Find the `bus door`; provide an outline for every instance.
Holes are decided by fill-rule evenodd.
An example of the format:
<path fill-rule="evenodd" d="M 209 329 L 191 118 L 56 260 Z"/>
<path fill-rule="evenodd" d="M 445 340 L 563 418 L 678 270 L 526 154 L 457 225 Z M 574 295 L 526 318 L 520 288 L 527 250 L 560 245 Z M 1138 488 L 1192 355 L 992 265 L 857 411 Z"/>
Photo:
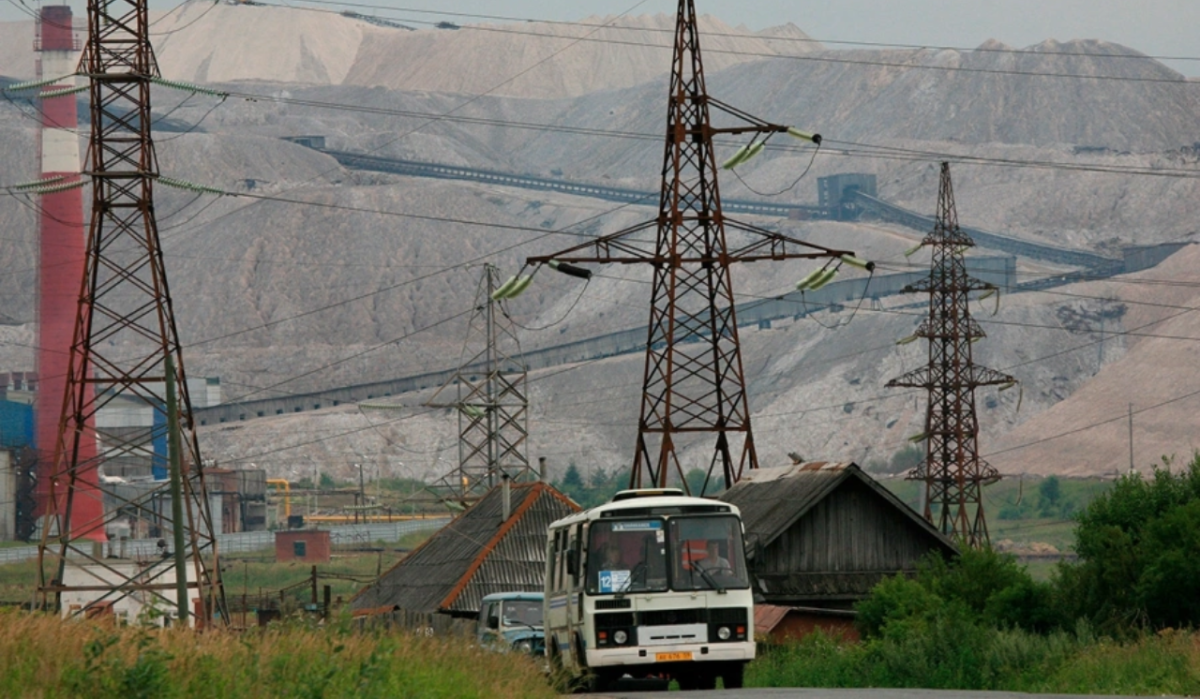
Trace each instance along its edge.
<path fill-rule="evenodd" d="M 583 585 L 584 565 L 581 554 L 584 531 L 582 524 L 575 524 L 568 530 L 567 545 L 567 558 L 575 563 L 568 575 L 566 587 L 568 591 L 567 606 L 567 626 L 570 630 L 569 639 L 571 646 L 570 653 L 579 667 L 586 667 L 586 659 L 583 655 L 586 634 L 583 629 Z"/>

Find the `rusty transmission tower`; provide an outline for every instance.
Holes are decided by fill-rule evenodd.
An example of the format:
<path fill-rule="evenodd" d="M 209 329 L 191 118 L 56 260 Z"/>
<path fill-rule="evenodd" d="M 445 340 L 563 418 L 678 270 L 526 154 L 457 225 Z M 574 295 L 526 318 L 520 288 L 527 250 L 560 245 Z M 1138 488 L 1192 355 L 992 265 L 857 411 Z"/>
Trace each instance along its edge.
<path fill-rule="evenodd" d="M 735 315 L 730 268 L 733 263 L 804 258 L 828 258 L 827 265 L 853 259 L 853 253 L 818 246 L 725 217 L 721 209 L 713 136 L 751 134 L 751 142 L 724 164 L 729 168 L 761 150 L 769 136 L 783 132 L 819 144 L 820 136 L 764 121 L 708 96 L 705 86 L 694 0 L 680 0 L 677 14 L 658 215 L 655 219 L 546 256 L 528 258 L 530 264 L 546 263 L 569 274 L 583 272 L 575 263 L 643 263 L 653 267 L 650 317 L 637 445 L 629 482 L 631 487 L 665 486 L 672 470 L 685 490 L 688 486 L 677 452 L 681 438 L 709 438 L 714 442 L 702 493 L 735 484 L 743 470 L 758 468 Z M 736 125 L 713 127 L 709 111 L 716 110 Z M 737 231 L 731 247 L 726 229 Z"/>
<path fill-rule="evenodd" d="M 905 288 L 906 292 L 928 292 L 930 299 L 929 315 L 912 337 L 928 339 L 928 365 L 889 381 L 886 386 L 924 388 L 928 394 L 924 436 L 927 447 L 926 460 L 909 475 L 909 479 L 925 481 L 924 516 L 945 534 L 965 540 L 972 548 L 987 545 L 988 537 L 981 490 L 1001 476 L 978 455 L 978 428 L 974 392 L 978 386 L 1015 384 L 1013 377 L 975 364 L 972 358 L 972 343 L 986 336 L 979 324 L 970 317 L 969 294 L 974 291 L 996 292 L 995 286 L 975 279 L 967 274 L 963 252 L 974 245 L 973 240 L 959 229 L 948 163 L 942 163 L 937 216 L 933 231 L 920 244 L 932 248 L 932 265 L 929 277 Z"/>
<path fill-rule="evenodd" d="M 460 367 L 449 381 L 438 390 L 425 405 L 456 409 L 459 425 L 459 465 L 428 489 L 443 499 L 466 506 L 480 499 L 505 476 L 516 481 L 532 474 L 527 456 L 528 430 L 527 370 L 520 356 L 520 347 L 514 325 L 503 307 L 507 295 L 519 280 L 514 278 L 502 285 L 497 267 L 487 263 L 477 289 Z M 447 400 L 452 385 L 456 392 L 454 400 Z"/>
<path fill-rule="evenodd" d="M 155 215 L 153 188 L 159 172 L 151 135 L 150 87 L 159 74 L 149 38 L 146 0 L 89 0 L 88 36 L 79 71 L 89 78 L 91 128 L 88 158 L 93 195 L 87 247 L 50 486 L 50 497 L 39 550 L 39 592 L 43 605 L 69 615 L 108 611 L 134 614 L 150 605 L 178 610 L 180 622 L 204 626 L 218 613 L 226 620 L 214 529 Z M 169 461 L 176 477 L 139 480 L 116 477 L 117 472 L 166 474 Z M 131 539 L 120 543 L 105 540 L 121 531 Z M 130 419 L 148 413 L 154 420 Z"/>

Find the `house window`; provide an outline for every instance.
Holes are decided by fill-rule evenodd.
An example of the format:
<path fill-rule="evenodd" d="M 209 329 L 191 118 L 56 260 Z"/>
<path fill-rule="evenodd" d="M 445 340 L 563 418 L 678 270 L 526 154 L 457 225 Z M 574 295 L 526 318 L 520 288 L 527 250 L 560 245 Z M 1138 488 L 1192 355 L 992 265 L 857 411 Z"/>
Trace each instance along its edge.
<path fill-rule="evenodd" d="M 294 541 L 293 544 L 293 552 L 295 557 L 300 558 L 304 558 L 306 555 L 306 542 L 302 541 Z"/>

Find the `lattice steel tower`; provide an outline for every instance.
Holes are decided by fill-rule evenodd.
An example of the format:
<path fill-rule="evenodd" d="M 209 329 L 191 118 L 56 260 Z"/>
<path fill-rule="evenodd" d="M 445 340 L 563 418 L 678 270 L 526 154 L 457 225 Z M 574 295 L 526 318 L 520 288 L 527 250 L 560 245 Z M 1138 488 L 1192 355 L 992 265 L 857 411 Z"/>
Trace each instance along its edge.
<path fill-rule="evenodd" d="M 442 498 L 468 505 L 482 497 L 505 476 L 517 481 L 532 474 L 527 455 L 528 433 L 528 401 L 526 391 L 527 370 L 520 356 L 520 347 L 514 324 L 505 310 L 498 269 L 486 263 L 478 285 L 459 370 L 426 404 L 435 407 L 448 407 L 456 410 L 459 424 L 459 466 L 433 485 L 431 490 Z M 454 386 L 457 397 L 451 401 L 445 397 Z"/>
<path fill-rule="evenodd" d="M 88 36 L 80 70 L 90 80 L 90 137 L 86 175 L 92 183 L 91 219 L 52 476 L 49 509 L 39 550 L 39 591 L 44 605 L 60 609 L 64 596 L 89 598 L 89 604 L 119 609 L 125 604 L 184 606 L 189 623 L 206 624 L 216 611 L 226 621 L 214 530 L 155 216 L 153 187 L 159 171 L 151 135 L 150 87 L 159 74 L 149 38 L 146 0 L 88 0 Z M 178 464 L 183 478 L 136 481 L 104 476 L 104 466 L 164 475 L 168 460 Z M 102 544 L 107 531 L 127 528 L 133 539 L 126 547 Z M 125 417 L 153 413 L 152 428 Z M 179 428 L 168 435 L 167 424 L 177 417 Z M 105 419 L 95 419 L 105 407 L 111 410 Z M 86 607 L 62 612 L 87 613 Z M 90 499 L 98 507 L 82 507 Z"/>
<path fill-rule="evenodd" d="M 688 486 L 677 454 L 678 440 L 689 434 L 713 439 L 703 493 L 718 476 L 724 488 L 738 481 L 744 469 L 758 467 L 736 321 L 730 269 L 731 263 L 800 258 L 836 258 L 853 253 L 816 246 L 725 217 L 721 208 L 713 143 L 714 134 L 752 134 L 755 145 L 760 134 L 790 133 L 819 142 L 820 138 L 764 121 L 710 97 L 706 93 L 694 0 L 681 0 L 678 4 L 658 217 L 650 221 L 547 256 L 529 258 L 529 263 L 645 263 L 653 267 L 650 317 L 637 445 L 629 482 L 631 487 L 665 486 L 672 470 L 685 490 Z M 716 109 L 737 126 L 714 128 L 710 119 L 710 109 Z M 732 248 L 726 236 L 727 226 L 739 232 Z M 638 234 L 652 230 L 657 234 L 652 238 Z"/>
<path fill-rule="evenodd" d="M 967 275 L 963 253 L 975 243 L 958 225 L 948 162 L 942 163 L 937 217 L 933 231 L 920 244 L 932 248 L 931 276 L 905 288 L 905 292 L 927 292 L 931 298 L 929 316 L 918 328 L 914 336 L 928 339 L 928 365 L 888 382 L 887 386 L 923 388 L 929 393 L 924 432 L 927 446 L 926 460 L 911 473 L 908 478 L 925 482 L 925 518 L 947 535 L 964 539 L 970 546 L 978 548 L 989 543 L 981 490 L 1001 476 L 978 455 L 978 429 L 974 393 L 978 386 L 1013 384 L 1013 377 L 975 364 L 972 357 L 972 342 L 987 336 L 970 314 L 968 295 L 974 291 L 996 291 L 994 286 Z"/>

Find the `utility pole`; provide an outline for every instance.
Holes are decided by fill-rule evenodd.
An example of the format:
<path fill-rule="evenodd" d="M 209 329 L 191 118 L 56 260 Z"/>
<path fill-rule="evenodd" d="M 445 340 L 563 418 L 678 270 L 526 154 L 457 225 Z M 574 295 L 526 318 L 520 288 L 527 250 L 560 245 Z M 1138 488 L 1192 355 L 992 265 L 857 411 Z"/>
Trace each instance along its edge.
<path fill-rule="evenodd" d="M 926 460 L 907 477 L 925 482 L 924 517 L 948 536 L 964 539 L 973 549 L 988 545 L 988 535 L 982 499 L 982 487 L 1000 479 L 998 472 L 978 456 L 978 429 L 974 393 L 978 386 L 1015 384 L 1015 378 L 973 363 L 972 344 L 987 335 L 969 313 L 969 292 L 976 291 L 996 292 L 996 287 L 967 275 L 963 252 L 974 245 L 973 240 L 959 229 L 948 163 L 942 163 L 937 216 L 934 229 L 920 244 L 932 248 L 932 263 L 929 277 L 906 287 L 903 291 L 929 293 L 930 313 L 913 336 L 927 338 L 929 364 L 888 382 L 887 387 L 924 388 L 928 394 L 924 437 L 927 447 Z"/>
<path fill-rule="evenodd" d="M 681 440 L 711 439 L 711 453 L 701 494 L 728 487 L 739 480 L 744 470 L 758 468 L 736 320 L 730 267 L 734 263 L 794 259 L 827 259 L 827 265 L 847 260 L 863 265 L 851 252 L 814 245 L 726 217 L 721 210 L 713 136 L 749 134 L 752 140 L 724 164 L 731 168 L 759 152 L 772 135 L 784 133 L 819 144 L 821 136 L 766 122 L 709 96 L 705 86 L 694 0 L 679 0 L 666 121 L 659 213 L 655 219 L 549 255 L 528 258 L 527 264 L 546 265 L 573 276 L 590 276 L 590 272 L 574 265 L 590 263 L 647 264 L 654 270 L 639 427 L 629 487 L 665 487 L 672 471 L 685 491 L 690 491 L 677 452 Z M 709 115 L 713 109 L 734 126 L 714 127 Z M 731 248 L 726 237 L 727 226 L 737 231 L 739 244 Z"/>
<path fill-rule="evenodd" d="M 64 593 L 87 595 L 93 602 L 116 602 L 132 598 L 143 604 L 174 605 L 169 595 L 181 578 L 200 605 L 196 626 L 208 624 L 215 613 L 228 623 L 213 523 L 155 215 L 153 188 L 159 173 L 151 132 L 150 86 L 159 76 L 149 37 L 146 0 L 88 0 L 88 38 L 80 72 L 88 77 L 90 96 L 89 178 L 92 186 L 92 212 L 53 464 L 48 504 L 39 551 L 38 595 L 44 608 L 60 609 Z M 95 416 L 104 406 L 122 405 L 166 415 L 169 382 L 178 387 L 179 448 L 172 451 L 180 461 L 180 496 L 172 496 L 170 478 L 121 484 L 96 478 L 106 465 L 148 472 L 166 456 L 154 445 L 164 434 L 166 419 L 155 420 L 156 427 L 142 429 L 101 425 Z M 110 525 L 132 521 L 152 531 L 182 533 L 187 564 L 182 570 L 170 555 L 143 562 L 106 558 L 100 546 Z"/>
<path fill-rule="evenodd" d="M 1133 473 L 1135 469 L 1133 437 L 1133 416 L 1132 403 L 1128 403 L 1128 432 L 1129 454 L 1129 472 Z"/>
<path fill-rule="evenodd" d="M 456 409 L 459 427 L 459 465 L 429 488 L 446 499 L 467 506 L 482 497 L 505 476 L 519 481 L 532 473 L 527 456 L 528 428 L 527 370 L 522 359 L 515 326 L 505 308 L 505 296 L 498 292 L 505 286 L 511 287 L 515 280 L 501 284 L 497 267 L 485 263 L 477 289 L 459 369 L 430 399 L 425 405 Z M 454 400 L 447 398 L 451 386 L 456 387 Z"/>

